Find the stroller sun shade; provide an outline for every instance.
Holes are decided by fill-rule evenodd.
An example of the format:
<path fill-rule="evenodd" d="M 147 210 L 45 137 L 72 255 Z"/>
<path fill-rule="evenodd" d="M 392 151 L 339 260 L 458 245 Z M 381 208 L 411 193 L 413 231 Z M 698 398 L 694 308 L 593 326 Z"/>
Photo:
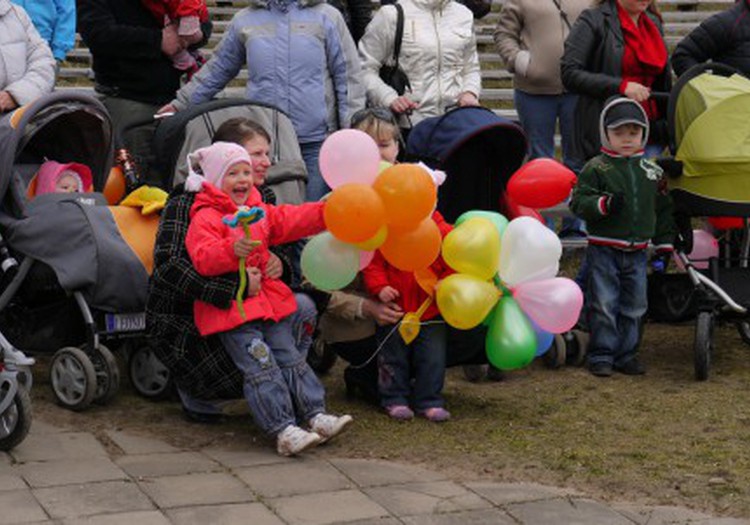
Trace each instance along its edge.
<path fill-rule="evenodd" d="M 509 178 L 522 164 L 527 152 L 527 142 L 523 130 L 512 121 L 498 116 L 491 110 L 479 107 L 466 107 L 450 111 L 444 115 L 426 119 L 415 126 L 409 135 L 406 156 L 411 160 L 422 161 L 430 167 L 443 170 L 447 173 L 446 181 L 439 187 L 438 208 L 448 222 L 454 222 L 458 216 L 469 210 L 476 209 L 498 211 Z"/>
<path fill-rule="evenodd" d="M 677 94 L 675 117 L 676 158 L 684 163 L 683 176 L 670 180 L 670 187 L 675 198 L 688 204 L 689 209 L 693 215 L 750 215 L 750 80 L 737 74 L 728 77 L 704 73 L 688 81 Z"/>

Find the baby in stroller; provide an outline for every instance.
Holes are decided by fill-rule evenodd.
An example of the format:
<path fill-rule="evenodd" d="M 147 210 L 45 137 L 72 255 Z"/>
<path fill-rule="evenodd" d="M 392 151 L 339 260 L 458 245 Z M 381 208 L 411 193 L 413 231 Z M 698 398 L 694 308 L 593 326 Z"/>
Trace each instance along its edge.
<path fill-rule="evenodd" d="M 87 166 L 83 164 L 73 162 L 64 164 L 51 160 L 47 160 L 40 167 L 39 171 L 31 184 L 30 193 L 36 196 L 48 193 L 81 193 L 90 191 L 92 184 L 92 178 L 91 169 Z"/>

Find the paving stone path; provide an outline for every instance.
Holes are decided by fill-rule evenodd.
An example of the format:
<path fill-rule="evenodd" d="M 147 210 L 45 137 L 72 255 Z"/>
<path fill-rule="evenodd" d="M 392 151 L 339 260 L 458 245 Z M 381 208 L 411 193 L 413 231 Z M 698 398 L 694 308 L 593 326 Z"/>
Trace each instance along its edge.
<path fill-rule="evenodd" d="M 557 524 L 606 525 L 659 525 L 663 524 L 750 525 L 750 520 L 718 518 L 676 507 L 648 507 L 630 504 L 603 504 L 573 490 L 525 483 L 456 482 L 437 472 L 380 460 L 316 458 L 314 453 L 301 458 L 280 458 L 269 448 L 251 448 L 243 452 L 208 448 L 197 452 L 177 449 L 161 441 L 115 431 L 108 432 L 108 449 L 91 433 L 67 431 L 36 420 L 28 438 L 9 454 L 0 453 L 0 524 L 33 523 L 45 524 L 138 525 L 191 524 L 314 525 L 345 523 L 388 525 L 482 525 Z"/>

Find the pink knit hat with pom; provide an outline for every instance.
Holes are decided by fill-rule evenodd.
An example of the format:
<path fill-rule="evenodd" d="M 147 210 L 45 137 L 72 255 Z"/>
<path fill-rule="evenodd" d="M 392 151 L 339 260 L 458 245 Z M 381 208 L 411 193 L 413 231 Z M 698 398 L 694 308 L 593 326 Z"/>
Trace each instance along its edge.
<path fill-rule="evenodd" d="M 56 190 L 56 182 L 64 175 L 72 175 L 77 179 L 79 192 L 84 192 L 89 190 L 92 184 L 92 174 L 90 168 L 84 164 L 76 163 L 68 163 L 64 164 L 54 161 L 47 160 L 41 165 L 37 175 L 37 185 L 35 195 L 39 195 L 47 193 L 54 193 Z"/>
<path fill-rule="evenodd" d="M 252 161 L 245 148 L 234 143 L 222 142 L 217 142 L 209 146 L 199 149 L 188 155 L 189 175 L 185 184 L 185 190 L 194 192 L 200 190 L 204 180 L 208 182 L 217 188 L 221 188 L 222 181 L 229 168 L 243 161 L 252 167 Z M 202 177 L 198 172 L 202 173 Z"/>

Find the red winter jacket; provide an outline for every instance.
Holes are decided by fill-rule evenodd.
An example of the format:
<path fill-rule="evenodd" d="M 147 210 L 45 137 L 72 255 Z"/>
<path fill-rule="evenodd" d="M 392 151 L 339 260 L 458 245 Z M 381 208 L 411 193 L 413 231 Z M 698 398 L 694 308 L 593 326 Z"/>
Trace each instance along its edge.
<path fill-rule="evenodd" d="M 167 15 L 172 21 L 176 21 L 180 18 L 184 17 L 193 16 L 198 17 L 201 22 L 206 22 L 209 18 L 206 2 L 203 0 L 141 0 L 145 6 L 156 18 L 160 23 L 164 21 L 164 16 Z"/>
<path fill-rule="evenodd" d="M 272 206 L 263 203 L 257 189 L 253 188 L 245 205 L 264 208 L 266 214 L 265 218 L 250 226 L 252 239 L 261 241 L 261 245 L 255 248 L 247 258 L 247 266 L 256 266 L 264 273 L 259 294 L 245 299 L 243 305 L 248 318 L 242 319 L 234 300 L 229 309 L 221 309 L 199 300 L 194 303 L 195 324 L 202 336 L 228 331 L 252 320 L 268 320 L 279 321 L 296 311 L 296 303 L 292 292 L 281 280 L 265 277 L 265 267 L 269 257 L 268 246 L 287 243 L 324 231 L 323 209 L 324 203 L 308 203 L 297 206 L 291 205 Z M 231 228 L 222 222 L 223 216 L 235 214 L 237 207 L 227 195 L 204 181 L 202 191 L 197 195 L 191 211 L 191 220 L 185 242 L 189 255 L 197 272 L 205 276 L 216 276 L 239 270 L 239 260 L 234 251 L 234 242 L 244 235 L 242 228 Z"/>
<path fill-rule="evenodd" d="M 379 250 L 375 253 L 372 261 L 363 271 L 365 287 L 372 296 L 377 297 L 378 293 L 386 286 L 391 286 L 399 292 L 399 297 L 396 302 L 405 312 L 415 312 L 429 295 L 420 287 L 413 273 L 398 269 L 386 261 Z M 430 267 L 439 280 L 454 272 L 444 261 L 441 255 Z M 452 229 L 451 225 L 447 223 L 439 212 L 435 211 L 432 216 L 441 232 L 441 236 L 445 237 Z M 439 313 L 435 300 L 420 319 L 427 320 L 437 317 Z"/>

